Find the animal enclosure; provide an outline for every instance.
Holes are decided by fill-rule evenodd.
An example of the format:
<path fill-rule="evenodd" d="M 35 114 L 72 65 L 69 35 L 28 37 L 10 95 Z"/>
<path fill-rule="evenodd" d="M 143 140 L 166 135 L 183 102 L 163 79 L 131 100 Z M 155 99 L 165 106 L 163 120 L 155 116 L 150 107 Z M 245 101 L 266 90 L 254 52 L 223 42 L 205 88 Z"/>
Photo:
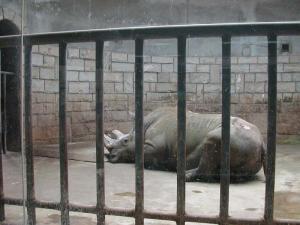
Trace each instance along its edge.
<path fill-rule="evenodd" d="M 24 59 L 24 74 L 25 84 L 24 95 L 25 119 L 26 193 L 26 199 L 6 198 L 3 194 L 3 182 L 1 182 L 0 209 L 1 221 L 5 218 L 5 205 L 25 205 L 27 210 L 28 224 L 32 225 L 36 224 L 36 208 L 52 209 L 61 211 L 61 223 L 65 225 L 69 224 L 69 211 L 97 214 L 97 224 L 105 224 L 105 215 L 112 215 L 134 217 L 136 224 L 144 224 L 144 219 L 154 219 L 175 221 L 179 225 L 190 222 L 225 224 L 299 224 L 299 221 L 274 219 L 273 215 L 274 205 L 274 189 L 276 141 L 277 93 L 277 39 L 279 35 L 300 35 L 300 23 L 258 23 L 256 24 L 214 25 L 197 25 L 115 29 L 72 32 L 65 32 L 38 34 L 0 38 L 0 47 L 17 46 L 23 39 L 25 48 Z M 268 41 L 268 53 L 266 71 L 268 75 L 268 109 L 267 152 L 266 185 L 264 218 L 253 220 L 228 216 L 230 175 L 229 166 L 230 123 L 231 89 L 231 41 L 234 36 L 247 36 L 245 35 L 266 36 Z M 222 56 L 220 64 L 221 68 L 222 100 L 222 145 L 220 181 L 220 214 L 216 218 L 205 215 L 192 216 L 185 213 L 185 156 L 186 134 L 186 108 L 189 101 L 186 84 L 187 76 L 186 37 L 205 37 L 217 37 L 221 38 Z M 170 214 L 144 211 L 144 153 L 143 149 L 144 131 L 144 59 L 143 55 L 144 40 L 154 38 L 175 38 L 177 42 L 177 104 L 178 108 L 177 117 L 177 144 L 178 148 L 177 173 L 177 209 L 176 214 Z M 135 144 L 136 148 L 135 157 L 135 172 L 136 201 L 134 210 L 118 209 L 106 207 L 104 187 L 105 182 L 104 159 L 104 81 L 104 41 L 128 39 L 135 41 L 134 81 L 135 85 L 134 95 L 135 103 Z M 95 57 L 95 74 L 96 144 L 96 171 L 97 205 L 89 206 L 69 203 L 68 168 L 67 121 L 66 94 L 67 88 L 66 84 L 67 68 L 67 44 L 74 42 L 96 42 Z M 32 88 L 34 87 L 32 81 L 33 71 L 31 67 L 33 61 L 32 45 L 53 44 L 58 44 L 58 78 L 59 140 L 60 166 L 60 190 L 61 198 L 59 202 L 45 202 L 36 200 L 34 185 L 33 136 L 33 116 L 32 112 L 33 100 Z"/>

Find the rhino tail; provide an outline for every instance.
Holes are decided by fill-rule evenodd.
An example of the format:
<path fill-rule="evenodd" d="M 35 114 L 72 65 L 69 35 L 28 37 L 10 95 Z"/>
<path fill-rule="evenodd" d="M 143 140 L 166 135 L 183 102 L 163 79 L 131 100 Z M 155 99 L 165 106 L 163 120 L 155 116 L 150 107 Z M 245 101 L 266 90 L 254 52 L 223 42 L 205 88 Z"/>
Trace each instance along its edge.
<path fill-rule="evenodd" d="M 264 174 L 266 177 L 267 167 L 267 152 L 266 145 L 263 141 L 262 145 L 261 156 L 263 168 Z"/>

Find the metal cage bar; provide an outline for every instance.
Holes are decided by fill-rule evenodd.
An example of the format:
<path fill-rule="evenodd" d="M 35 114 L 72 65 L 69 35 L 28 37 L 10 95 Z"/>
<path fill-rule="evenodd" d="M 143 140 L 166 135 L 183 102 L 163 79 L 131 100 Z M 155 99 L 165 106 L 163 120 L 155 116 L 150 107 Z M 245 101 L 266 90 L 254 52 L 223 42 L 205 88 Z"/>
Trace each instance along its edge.
<path fill-rule="evenodd" d="M 185 154 L 186 150 L 186 37 L 180 37 L 177 39 L 178 63 L 178 73 L 177 90 L 178 94 L 177 115 L 177 225 L 185 225 L 185 176 L 186 158 Z"/>
<path fill-rule="evenodd" d="M 144 208 L 144 123 L 143 114 L 144 110 L 143 105 L 143 82 L 144 78 L 143 69 L 143 39 L 136 39 L 135 44 L 135 119 L 136 117 L 135 124 L 135 160 L 136 182 L 136 194 L 135 215 L 136 213 L 135 220 L 135 224 L 140 225 L 144 225 L 144 218 L 143 214 Z"/>
<path fill-rule="evenodd" d="M 231 91 L 230 93 L 231 81 L 231 37 L 228 35 L 224 35 L 222 38 L 222 138 L 221 143 L 222 149 L 221 153 L 220 184 L 220 216 L 221 224 L 226 224 L 228 217 L 229 196 L 230 174 L 230 99 Z"/>
<path fill-rule="evenodd" d="M 268 37 L 268 117 L 267 140 L 267 152 L 266 156 L 267 160 L 266 165 L 266 183 L 265 204 L 265 208 L 264 217 L 266 221 L 266 224 L 272 224 L 273 220 L 274 202 L 274 196 L 275 174 L 275 169 L 276 147 L 276 128 L 277 106 L 277 36 L 271 33 Z"/>
<path fill-rule="evenodd" d="M 27 217 L 28 215 L 27 221 L 28 225 L 36 225 L 36 212 L 34 204 L 35 198 L 34 175 L 34 163 L 33 154 L 32 131 L 32 113 L 31 111 L 32 103 L 31 82 L 32 84 L 31 75 L 31 58 L 32 46 L 30 45 L 25 47 L 24 61 L 25 65 L 24 75 L 25 83 L 24 81 L 25 89 L 25 120 L 24 118 L 25 126 L 25 144 L 26 166 L 26 173 L 27 195 Z"/>
<path fill-rule="evenodd" d="M 4 151 L 2 152 L 2 149 L 0 149 L 0 222 L 4 221 L 5 219 L 5 213 L 4 198 L 3 181 L 3 168 L 2 159 L 2 155 L 4 152 Z M 2 116 L 0 112 L 0 137 L 3 135 L 2 132 Z M 1 83 L 1 78 L 0 80 L 0 108 L 1 110 L 2 106 L 1 102 L 2 104 L 1 98 L 2 100 Z M 3 138 L 0 138 L 0 146 L 2 147 L 3 146 L 2 139 Z M 1 64 L 1 58 L 0 60 L 0 63 Z M 1 70 L 1 65 L 0 68 Z"/>
<path fill-rule="evenodd" d="M 104 130 L 103 126 L 104 122 L 103 113 L 103 56 L 104 42 L 100 40 L 96 42 L 96 89 L 96 142 L 96 179 L 97 201 L 97 225 L 105 225 L 105 215 L 104 211 L 105 207 L 105 188 L 104 157 Z"/>
<path fill-rule="evenodd" d="M 67 44 L 61 41 L 59 44 L 59 149 L 60 155 L 60 174 L 61 208 L 61 225 L 69 225 L 69 213 L 68 180 L 68 170 L 67 135 L 66 112 L 66 50 Z"/>

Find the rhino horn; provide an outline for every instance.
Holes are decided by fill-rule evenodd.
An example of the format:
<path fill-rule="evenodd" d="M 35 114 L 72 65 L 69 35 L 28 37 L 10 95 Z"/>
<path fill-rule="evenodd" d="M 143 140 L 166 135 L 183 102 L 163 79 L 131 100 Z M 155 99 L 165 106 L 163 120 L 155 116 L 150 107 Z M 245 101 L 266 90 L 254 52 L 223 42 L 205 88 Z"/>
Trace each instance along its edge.
<path fill-rule="evenodd" d="M 104 144 L 108 151 L 110 151 L 112 143 L 114 142 L 114 139 L 113 139 L 107 135 L 105 133 L 104 135 Z"/>
<path fill-rule="evenodd" d="M 125 135 L 125 134 L 118 130 L 113 130 L 112 133 L 116 138 L 117 139 L 119 139 Z"/>

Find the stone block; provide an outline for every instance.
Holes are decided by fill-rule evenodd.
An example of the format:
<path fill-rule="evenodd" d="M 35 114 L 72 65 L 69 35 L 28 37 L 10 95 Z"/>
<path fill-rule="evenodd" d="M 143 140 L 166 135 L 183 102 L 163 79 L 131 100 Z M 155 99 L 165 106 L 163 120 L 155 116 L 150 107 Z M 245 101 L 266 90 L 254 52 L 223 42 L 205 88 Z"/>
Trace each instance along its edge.
<path fill-rule="evenodd" d="M 112 71 L 115 72 L 134 72 L 134 64 L 130 63 L 121 63 L 113 62 L 112 65 Z"/>
<path fill-rule="evenodd" d="M 55 62 L 55 57 L 53 56 L 44 56 L 44 61 L 43 66 L 50 67 L 54 67 L 56 63 Z"/>
<path fill-rule="evenodd" d="M 197 65 L 195 64 L 186 64 L 186 72 L 196 72 L 197 70 Z"/>
<path fill-rule="evenodd" d="M 84 60 L 84 65 L 85 71 L 96 71 L 95 61 L 93 60 Z"/>
<path fill-rule="evenodd" d="M 92 101 L 93 99 L 91 94 L 82 94 L 72 93 L 68 93 L 67 96 L 67 101 L 73 102 L 76 101 Z"/>
<path fill-rule="evenodd" d="M 186 63 L 191 64 L 199 64 L 199 57 L 187 57 L 186 59 Z"/>
<path fill-rule="evenodd" d="M 32 69 L 32 78 L 35 79 L 39 79 L 40 77 L 40 67 L 37 67 L 33 66 Z"/>
<path fill-rule="evenodd" d="M 144 82 L 157 82 L 158 78 L 157 80 L 158 74 L 156 73 L 149 73 L 145 72 L 144 75 Z"/>
<path fill-rule="evenodd" d="M 47 115 L 38 115 L 37 118 L 37 126 L 40 127 L 45 127 L 45 128 L 53 126 L 57 126 L 58 124 L 58 119 L 57 121 L 54 114 L 49 114 Z"/>
<path fill-rule="evenodd" d="M 246 73 L 245 76 L 245 81 L 248 82 L 254 82 L 255 80 L 255 78 L 256 74 L 254 73 Z"/>
<path fill-rule="evenodd" d="M 300 55 L 291 55 L 290 58 L 290 63 L 298 63 L 299 65 L 300 61 Z"/>
<path fill-rule="evenodd" d="M 178 74 L 176 73 L 170 73 L 170 82 L 177 83 Z M 187 79 L 188 81 L 188 76 Z"/>
<path fill-rule="evenodd" d="M 207 73 L 189 73 L 187 77 L 189 78 L 189 83 L 208 83 L 209 81 L 209 74 Z"/>
<path fill-rule="evenodd" d="M 202 96 L 204 93 L 204 85 L 202 84 L 197 84 L 196 88 L 196 92 L 198 96 Z"/>
<path fill-rule="evenodd" d="M 197 88 L 196 84 L 186 84 L 186 92 L 192 93 L 196 93 L 197 92 Z"/>
<path fill-rule="evenodd" d="M 104 82 L 123 82 L 123 73 L 117 72 L 106 72 L 108 73 L 104 73 Z"/>
<path fill-rule="evenodd" d="M 79 58 L 79 49 L 77 48 L 68 48 L 67 50 L 67 54 L 68 58 Z"/>
<path fill-rule="evenodd" d="M 44 112 L 44 108 L 43 103 L 39 103 L 37 104 L 32 104 L 32 114 L 42 114 Z"/>
<path fill-rule="evenodd" d="M 127 62 L 128 58 L 126 53 L 119 53 L 113 52 L 112 55 L 112 61 L 115 62 Z"/>
<path fill-rule="evenodd" d="M 256 65 L 250 65 L 250 72 L 256 72 L 260 73 L 263 72 L 267 72 L 268 68 L 267 70 L 267 65 L 261 64 L 263 65 L 259 64 L 254 64 Z"/>
<path fill-rule="evenodd" d="M 267 64 L 268 62 L 268 57 L 266 56 L 259 56 L 261 57 L 257 57 L 259 65 L 260 64 Z"/>
<path fill-rule="evenodd" d="M 208 65 L 203 65 L 205 64 L 201 65 L 197 65 L 197 69 L 196 67 L 197 72 L 210 72 L 210 66 Z"/>
<path fill-rule="evenodd" d="M 95 72 L 79 72 L 79 81 L 95 81 Z"/>
<path fill-rule="evenodd" d="M 205 84 L 204 87 L 204 91 L 205 93 L 210 92 L 220 92 L 221 90 L 221 85 L 219 84 Z"/>
<path fill-rule="evenodd" d="M 39 45 L 38 51 L 44 55 L 57 56 L 59 55 L 59 50 L 58 45 Z"/>
<path fill-rule="evenodd" d="M 278 82 L 277 85 L 277 90 L 279 93 L 282 92 L 288 92 L 286 93 L 294 92 L 296 91 L 296 87 L 295 82 Z"/>
<path fill-rule="evenodd" d="M 234 86 L 235 92 L 238 92 L 239 93 L 244 91 L 244 74 L 236 74 L 235 79 L 230 82 L 232 83 L 234 82 L 235 84 L 235 88 Z"/>
<path fill-rule="evenodd" d="M 277 59 L 277 63 L 289 63 L 289 56 L 287 55 L 283 56 L 278 56 Z"/>
<path fill-rule="evenodd" d="M 246 82 L 245 85 L 245 92 L 250 93 L 265 93 L 265 82 L 250 83 Z"/>
<path fill-rule="evenodd" d="M 53 80 L 54 79 L 58 79 L 58 77 L 54 69 L 52 68 L 40 68 L 40 78 L 43 79 L 49 79 Z"/>
<path fill-rule="evenodd" d="M 35 66 L 43 66 L 43 55 L 34 53 L 32 55 L 32 65 Z"/>
<path fill-rule="evenodd" d="M 238 63 L 241 64 L 256 64 L 258 60 L 257 61 L 257 57 L 238 57 Z"/>
<path fill-rule="evenodd" d="M 216 60 L 215 57 L 200 57 L 199 59 L 199 63 L 202 64 L 215 64 Z"/>
<path fill-rule="evenodd" d="M 124 87 L 123 83 L 115 83 L 115 92 L 118 93 L 124 93 Z"/>
<path fill-rule="evenodd" d="M 284 72 L 300 72 L 300 64 L 284 64 Z"/>
<path fill-rule="evenodd" d="M 35 92 L 41 92 L 45 91 L 45 87 L 44 80 L 34 79 L 32 79 L 32 91 Z"/>
<path fill-rule="evenodd" d="M 277 72 L 284 72 L 284 69 L 283 64 L 277 64 Z"/>
<path fill-rule="evenodd" d="M 58 93 L 59 91 L 59 84 L 58 80 L 45 80 L 45 92 L 54 93 Z"/>
<path fill-rule="evenodd" d="M 249 65 L 247 64 L 232 64 L 231 67 L 231 72 L 234 73 L 245 73 L 249 72 Z"/>
<path fill-rule="evenodd" d="M 162 72 L 173 72 L 173 68 L 174 70 L 173 65 L 173 64 L 162 64 Z"/>
<path fill-rule="evenodd" d="M 69 93 L 89 93 L 89 82 L 69 82 Z"/>
<path fill-rule="evenodd" d="M 168 73 L 158 73 L 158 82 L 169 82 L 170 80 L 170 74 Z"/>
<path fill-rule="evenodd" d="M 80 59 L 67 59 L 67 70 L 78 71 L 84 71 L 84 60 Z"/>
<path fill-rule="evenodd" d="M 128 119 L 128 113 L 125 111 L 105 111 L 104 113 L 104 117 L 105 121 L 127 121 Z"/>
<path fill-rule="evenodd" d="M 296 82 L 296 92 L 300 92 L 300 82 Z"/>
<path fill-rule="evenodd" d="M 277 77 L 281 77 L 281 81 L 293 81 L 293 74 L 291 73 L 281 73 L 280 76 Z"/>
<path fill-rule="evenodd" d="M 87 49 L 80 49 L 80 53 L 78 54 L 80 54 L 80 58 L 85 59 L 95 59 L 95 54 L 96 54 L 94 49 L 90 49 L 86 48 Z"/>
<path fill-rule="evenodd" d="M 157 64 L 151 63 L 153 64 L 144 64 L 144 72 L 161 72 L 162 68 L 161 70 L 161 64 Z"/>
<path fill-rule="evenodd" d="M 173 92 L 177 91 L 177 87 L 176 84 L 172 83 L 157 83 L 156 88 L 157 92 Z"/>
<path fill-rule="evenodd" d="M 79 81 L 79 72 L 77 71 L 67 71 L 67 81 Z"/>
<path fill-rule="evenodd" d="M 293 73 L 293 81 L 300 81 L 300 73 Z"/>
<path fill-rule="evenodd" d="M 134 82 L 133 82 L 134 80 L 133 75 L 135 74 L 131 73 L 124 73 L 124 93 L 133 93 L 134 89 Z"/>
<path fill-rule="evenodd" d="M 210 72 L 210 82 L 213 83 L 219 83 L 221 78 L 221 67 L 218 65 L 211 65 Z"/>
<path fill-rule="evenodd" d="M 171 63 L 172 65 L 173 61 L 173 57 L 167 56 L 154 56 L 152 57 L 152 61 L 153 63 L 166 64 Z"/>
<path fill-rule="evenodd" d="M 256 73 L 255 76 L 255 81 L 258 82 L 263 82 L 268 80 L 268 74 L 266 73 Z"/>

